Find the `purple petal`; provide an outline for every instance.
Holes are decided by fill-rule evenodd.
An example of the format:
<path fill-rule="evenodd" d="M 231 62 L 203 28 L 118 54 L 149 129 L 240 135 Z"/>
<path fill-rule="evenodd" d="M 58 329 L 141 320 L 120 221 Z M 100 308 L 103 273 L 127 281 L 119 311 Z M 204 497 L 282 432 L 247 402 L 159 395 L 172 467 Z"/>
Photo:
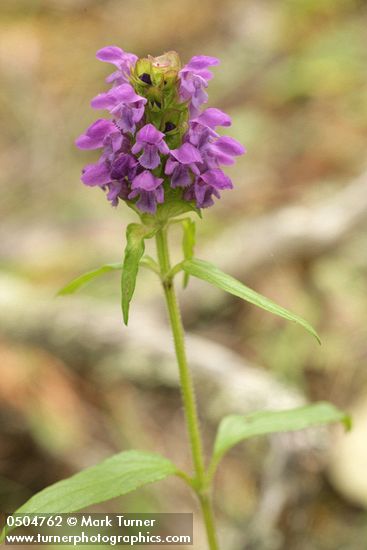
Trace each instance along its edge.
<path fill-rule="evenodd" d="M 135 159 L 126 153 L 123 153 L 115 159 L 112 164 L 111 169 L 110 175 L 112 180 L 118 180 L 122 179 L 126 176 L 128 176 L 131 169 L 134 163 L 136 163 Z"/>
<path fill-rule="evenodd" d="M 134 133 L 136 128 L 136 123 L 140 122 L 140 121 L 144 114 L 144 106 L 137 108 L 127 105 L 122 104 L 111 110 L 111 114 L 113 114 L 118 117 L 116 122 L 119 127 L 122 131 Z"/>
<path fill-rule="evenodd" d="M 140 102 L 144 105 L 147 101 L 146 99 L 136 94 L 134 90 L 130 84 L 125 83 L 112 89 L 108 92 L 99 94 L 91 100 L 91 106 L 98 109 L 103 108 L 112 108 L 122 103 L 136 103 Z"/>
<path fill-rule="evenodd" d="M 235 161 L 234 156 L 225 154 L 218 150 L 217 151 L 213 145 L 210 152 L 211 154 L 206 155 L 206 159 L 205 159 L 207 163 L 209 168 L 219 168 L 217 167 L 221 164 L 226 165 L 233 165 Z"/>
<path fill-rule="evenodd" d="M 151 213 L 152 214 L 156 213 L 157 202 L 161 204 L 164 200 L 164 191 L 162 185 L 156 190 L 152 191 L 138 190 L 134 190 L 129 194 L 128 198 L 132 199 L 139 195 L 140 197 L 136 204 L 139 209 L 143 212 Z"/>
<path fill-rule="evenodd" d="M 155 197 L 158 203 L 163 203 L 164 201 L 164 191 L 163 186 L 160 186 L 156 189 L 155 193 Z"/>
<path fill-rule="evenodd" d="M 105 162 L 100 163 L 92 164 L 85 166 L 82 173 L 81 179 L 83 183 L 89 186 L 102 185 L 109 183 L 111 180 L 109 168 Z"/>
<path fill-rule="evenodd" d="M 173 172 L 170 183 L 172 188 L 183 187 L 181 188 L 188 187 L 192 183 L 192 179 L 190 171 L 187 166 L 178 164 Z"/>
<path fill-rule="evenodd" d="M 147 101 L 147 99 L 143 97 L 136 94 L 132 86 L 127 83 L 125 83 L 112 89 L 110 93 L 114 95 L 119 101 L 127 103 L 131 103 L 142 102 L 144 105 Z"/>
<path fill-rule="evenodd" d="M 207 108 L 200 114 L 196 120 L 201 123 L 213 129 L 218 126 L 231 126 L 231 118 L 227 114 L 220 110 L 215 108 Z"/>
<path fill-rule="evenodd" d="M 133 154 L 137 154 L 143 149 L 143 145 L 145 145 L 141 142 L 136 142 L 133 146 L 131 150 L 131 151 Z"/>
<path fill-rule="evenodd" d="M 197 206 L 200 208 L 207 208 L 213 205 L 214 201 L 212 197 L 213 195 L 220 199 L 220 194 L 215 188 L 211 187 L 201 187 L 195 184 L 195 191 L 197 202 Z"/>
<path fill-rule="evenodd" d="M 172 174 L 175 168 L 178 164 L 178 162 L 169 158 L 168 159 L 165 166 L 165 174 L 170 175 Z"/>
<path fill-rule="evenodd" d="M 191 144 L 187 142 L 183 144 L 178 148 L 171 151 L 172 156 L 178 161 L 183 164 L 189 164 L 197 162 L 202 162 L 203 160 L 201 155 L 199 151 Z"/>
<path fill-rule="evenodd" d="M 128 139 L 124 136 L 122 135 L 120 131 L 117 131 L 112 134 L 111 134 L 109 142 L 114 153 L 118 151 L 125 145 L 125 149 L 126 148 L 126 144 L 129 143 Z"/>
<path fill-rule="evenodd" d="M 135 124 L 134 118 L 134 114 L 133 110 L 129 107 L 125 106 L 121 109 L 120 110 L 118 124 L 124 132 L 129 132 L 133 133 L 134 132 L 136 127 Z"/>
<path fill-rule="evenodd" d="M 153 214 L 157 213 L 156 212 L 156 202 L 154 193 L 145 192 L 143 191 L 140 196 L 140 198 L 137 202 L 137 206 L 141 211 Z"/>
<path fill-rule="evenodd" d="M 115 126 L 111 121 L 103 119 L 99 119 L 90 126 L 88 128 L 85 133 L 78 137 L 75 143 L 80 149 L 94 149 L 99 148 L 103 146 L 104 139 L 112 132 L 116 130 Z"/>
<path fill-rule="evenodd" d="M 213 75 L 211 71 L 206 69 L 201 69 L 203 70 L 197 70 L 195 73 L 196 76 L 204 80 L 205 82 L 205 86 L 209 85 L 208 84 L 207 81 L 211 80 L 213 77 Z"/>
<path fill-rule="evenodd" d="M 206 173 L 201 174 L 200 179 L 202 179 L 207 185 L 211 185 L 217 189 L 229 189 L 234 187 L 229 177 L 223 173 L 220 169 L 213 169 L 205 172 Z"/>
<path fill-rule="evenodd" d="M 91 105 L 93 108 L 100 109 L 110 108 L 114 106 L 116 102 L 115 98 L 112 96 L 110 92 L 106 92 L 108 93 L 103 93 L 99 94 L 94 98 L 91 101 Z"/>
<path fill-rule="evenodd" d="M 191 185 L 184 190 L 183 196 L 184 200 L 191 201 L 195 200 L 195 192 L 194 185 Z"/>
<path fill-rule="evenodd" d="M 122 73 L 121 70 L 117 70 L 115 71 L 106 77 L 106 79 L 105 79 L 107 83 L 112 83 L 122 78 L 124 82 L 125 81 L 127 80 Z M 121 84 L 123 83 L 122 81 Z"/>
<path fill-rule="evenodd" d="M 225 154 L 235 156 L 243 155 L 246 151 L 244 147 L 235 139 L 227 136 L 221 136 L 215 143 L 215 147 Z"/>
<path fill-rule="evenodd" d="M 157 145 L 165 136 L 165 134 L 159 131 L 154 125 L 149 123 L 142 127 L 137 134 L 136 138 L 137 142 L 143 142 Z"/>
<path fill-rule="evenodd" d="M 153 175 L 149 170 L 145 170 L 140 174 L 133 179 L 131 187 L 133 190 L 138 189 L 142 189 L 146 191 L 152 191 L 156 189 L 162 184 L 164 178 L 158 178 Z"/>
<path fill-rule="evenodd" d="M 130 66 L 135 64 L 138 58 L 136 55 L 124 51 L 120 48 L 115 46 L 107 46 L 97 51 L 96 56 L 99 60 L 115 64 L 119 68 L 124 70 L 128 70 Z"/>
<path fill-rule="evenodd" d="M 211 190 L 210 186 L 209 188 L 205 185 L 200 185 L 199 183 L 195 183 L 194 189 L 197 202 L 197 204 L 200 208 L 214 204 L 214 202 L 211 198 Z"/>
<path fill-rule="evenodd" d="M 191 59 L 183 69 L 187 68 L 191 71 L 199 70 L 204 69 L 209 66 L 211 66 L 218 65 L 220 62 L 218 58 L 202 55 L 198 56 L 195 56 L 191 58 Z"/>
<path fill-rule="evenodd" d="M 160 163 L 160 157 L 156 145 L 146 144 L 143 153 L 139 159 L 139 163 L 145 168 L 149 169 L 153 169 L 157 167 Z"/>
<path fill-rule="evenodd" d="M 156 211 L 156 202 L 154 193 L 145 191 L 135 190 L 129 194 L 128 199 L 132 199 L 140 195 L 140 197 L 136 204 L 139 209 L 143 212 L 154 214 Z"/>
<path fill-rule="evenodd" d="M 162 138 L 162 141 L 158 144 L 158 148 L 161 154 L 166 155 L 168 155 L 170 151 L 169 147 L 168 146 Z"/>
<path fill-rule="evenodd" d="M 120 198 L 127 199 L 128 197 L 129 192 L 128 187 L 126 182 L 118 181 L 114 181 L 108 184 L 108 186 L 109 190 L 107 194 L 107 199 L 111 202 L 113 206 L 117 206 L 118 202 L 118 198 Z"/>
<path fill-rule="evenodd" d="M 116 64 L 122 60 L 124 56 L 124 51 L 120 48 L 116 46 L 107 46 L 97 51 L 96 56 L 99 60 Z"/>

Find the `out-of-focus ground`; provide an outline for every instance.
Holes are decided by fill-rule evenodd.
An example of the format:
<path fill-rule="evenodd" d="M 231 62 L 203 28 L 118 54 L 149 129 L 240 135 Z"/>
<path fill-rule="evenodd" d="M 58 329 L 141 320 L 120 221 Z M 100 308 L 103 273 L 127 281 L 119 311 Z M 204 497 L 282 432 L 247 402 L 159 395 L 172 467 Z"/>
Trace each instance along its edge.
<path fill-rule="evenodd" d="M 133 215 L 122 206 L 113 210 L 98 189 L 86 189 L 79 181 L 80 168 L 95 157 L 75 149 L 73 141 L 97 115 L 88 107 L 91 98 L 104 89 L 109 67 L 93 58 L 96 50 L 111 43 L 142 56 L 177 49 L 185 62 L 194 54 L 216 55 L 222 60 L 210 85 L 210 105 L 225 109 L 234 119 L 229 133 L 247 146 L 248 152 L 229 172 L 236 186 L 198 221 L 199 257 L 212 259 L 256 289 L 307 318 L 316 326 L 324 342 L 320 348 L 300 329 L 192 281 L 189 290 L 181 295 L 187 329 L 198 336 L 198 363 L 203 363 L 198 383 L 206 442 L 209 450 L 220 410 L 228 413 L 235 397 L 244 409 L 250 408 L 252 395 L 245 377 L 259 373 L 256 402 L 274 407 L 293 400 L 328 400 L 355 413 L 355 431 L 346 436 L 336 429 L 310 440 L 304 435 L 249 443 L 231 452 L 217 475 L 216 502 L 224 548 L 231 550 L 359 550 L 366 548 L 367 466 L 367 220 L 366 149 L 367 127 L 367 5 L 361 0 L 200 0 L 171 1 L 125 0 L 2 0 L 0 43 L 0 176 L 2 199 L 0 205 L 1 304 L 0 321 L 0 509 L 10 513 L 32 493 L 116 451 L 133 447 L 156 450 L 189 467 L 179 394 L 173 376 L 175 364 L 165 350 L 170 349 L 159 286 L 151 274 L 141 271 L 132 313 L 132 332 L 118 324 L 119 280 L 114 273 L 90 285 L 76 300 L 54 301 L 55 291 L 73 276 L 105 262 L 119 261 L 124 244 L 123 231 Z M 179 481 L 167 481 L 99 508 L 112 511 L 191 511 L 196 506 Z M 194 548 L 205 548 L 199 524 Z M 154 327 L 156 350 L 151 356 L 150 327 Z M 123 342 L 116 362 L 119 334 Z M 225 359 L 210 369 L 222 352 Z M 232 383 L 235 375 L 244 387 Z"/>

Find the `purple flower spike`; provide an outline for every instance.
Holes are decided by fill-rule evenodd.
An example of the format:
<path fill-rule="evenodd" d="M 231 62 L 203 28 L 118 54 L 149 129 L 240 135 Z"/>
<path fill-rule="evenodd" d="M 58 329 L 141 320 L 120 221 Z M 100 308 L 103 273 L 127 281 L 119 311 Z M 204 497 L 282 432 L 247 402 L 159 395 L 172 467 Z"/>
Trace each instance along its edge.
<path fill-rule="evenodd" d="M 163 182 L 163 178 L 158 178 L 152 174 L 149 170 L 145 170 L 134 178 L 131 185 L 132 190 L 128 197 L 130 200 L 140 195 L 140 197 L 136 204 L 141 211 L 153 214 L 156 213 L 157 203 L 163 203 L 164 199 L 164 192 L 162 184 Z"/>
<path fill-rule="evenodd" d="M 125 52 L 120 48 L 116 46 L 107 46 L 97 51 L 96 57 L 101 61 L 114 64 L 119 69 L 107 77 L 106 81 L 110 83 L 114 82 L 117 85 L 128 82 L 130 73 L 138 58 L 133 54 Z"/>
<path fill-rule="evenodd" d="M 232 188 L 231 180 L 221 171 L 220 166 L 233 164 L 235 158 L 246 151 L 234 138 L 219 135 L 217 128 L 231 126 L 231 118 L 224 111 L 211 107 L 203 110 L 202 106 L 207 100 L 206 88 L 212 76 L 211 68 L 220 62 L 217 58 L 206 56 L 195 56 L 180 70 L 181 62 L 177 53 L 172 51 L 157 57 L 148 56 L 140 59 L 116 46 L 108 46 L 99 50 L 96 55 L 99 60 L 115 65 L 117 70 L 106 79 L 113 84 L 109 90 L 96 96 L 91 102 L 92 108 L 108 110 L 111 120 L 101 118 L 92 124 L 75 142 L 80 149 L 102 149 L 98 162 L 84 167 L 81 179 L 85 185 L 101 187 L 106 192 L 108 200 L 115 206 L 122 200 L 128 201 L 133 200 L 140 211 L 154 214 L 165 198 L 165 188 L 176 189 L 176 193 L 168 195 L 182 206 L 182 201 L 193 201 L 199 209 L 213 205 L 215 197 L 220 198 L 221 189 Z"/>
<path fill-rule="evenodd" d="M 111 89 L 109 92 L 97 95 L 91 102 L 91 107 L 98 109 L 107 109 L 110 113 L 116 117 L 116 123 L 121 130 L 129 132 L 135 133 L 136 125 L 142 118 L 144 114 L 144 107 L 147 101 L 146 99 L 136 94 L 131 85 L 126 83 Z"/>
<path fill-rule="evenodd" d="M 165 134 L 156 129 L 156 127 L 149 123 L 139 130 L 136 136 L 136 142 L 132 148 L 132 153 L 137 154 L 143 151 L 143 152 L 139 159 L 139 163 L 145 168 L 150 169 L 156 168 L 161 162 L 159 153 L 166 155 L 169 153 L 169 149 L 164 140 Z"/>
<path fill-rule="evenodd" d="M 88 128 L 85 133 L 80 136 L 74 143 L 81 149 L 96 149 L 102 147 L 105 139 L 111 132 L 116 131 L 116 128 L 112 122 L 108 120 L 103 119 L 99 119 L 90 126 Z"/>

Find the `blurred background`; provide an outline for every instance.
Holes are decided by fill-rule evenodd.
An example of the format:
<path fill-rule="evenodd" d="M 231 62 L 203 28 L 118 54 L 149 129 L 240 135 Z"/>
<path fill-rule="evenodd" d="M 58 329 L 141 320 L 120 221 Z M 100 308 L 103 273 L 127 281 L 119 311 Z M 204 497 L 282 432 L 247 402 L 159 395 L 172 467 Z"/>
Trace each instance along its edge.
<path fill-rule="evenodd" d="M 210 104 L 228 111 L 234 122 L 228 133 L 246 145 L 248 152 L 229 172 L 236 186 L 197 222 L 199 257 L 214 262 L 250 286 L 308 319 L 319 330 L 323 343 L 320 348 L 303 330 L 194 280 L 180 295 L 208 453 L 220 416 L 233 412 L 292 406 L 315 400 L 329 400 L 353 413 L 355 429 L 347 436 L 339 428 L 261 439 L 239 446 L 228 455 L 218 473 L 215 498 L 223 545 L 227 550 L 362 550 L 367 536 L 367 300 L 367 177 L 366 154 L 367 120 L 367 4 L 361 0 L 159 0 L 1 0 L 0 65 L 0 177 L 2 193 L 0 208 L 0 510 L 11 512 L 38 490 L 122 449 L 137 448 L 162 452 L 185 468 L 190 466 L 175 367 L 160 288 L 153 274 L 141 270 L 128 330 L 122 325 L 119 304 L 119 274 L 112 273 L 92 283 L 76 297 L 54 299 L 57 289 L 78 274 L 107 262 L 121 261 L 125 227 L 134 217 L 123 205 L 113 210 L 98 188 L 88 189 L 79 182 L 81 166 L 94 160 L 94 153 L 77 151 L 73 141 L 97 117 L 88 101 L 107 86 L 104 81 L 111 68 L 95 59 L 96 49 L 114 44 L 142 56 L 177 50 L 185 62 L 198 53 L 221 58 L 210 86 Z M 93 509 L 120 512 L 195 511 L 195 549 L 206 548 L 196 504 L 180 481 L 169 480 Z M 179 252 L 181 236 L 178 229 L 172 234 L 172 246 Z"/>

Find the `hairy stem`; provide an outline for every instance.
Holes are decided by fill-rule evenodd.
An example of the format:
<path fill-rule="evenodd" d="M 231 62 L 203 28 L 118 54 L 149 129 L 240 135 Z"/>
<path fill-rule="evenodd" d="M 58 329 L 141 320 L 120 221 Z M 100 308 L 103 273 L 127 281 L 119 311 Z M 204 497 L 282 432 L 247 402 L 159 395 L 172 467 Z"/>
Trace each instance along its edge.
<path fill-rule="evenodd" d="M 195 472 L 195 490 L 198 496 L 202 511 L 210 550 L 219 550 L 210 498 L 205 486 L 206 475 L 197 409 L 193 384 L 187 361 L 184 338 L 184 333 L 180 311 L 174 288 L 173 280 L 170 263 L 166 228 L 161 228 L 156 235 L 157 252 L 168 313 L 173 336 L 176 355 L 179 369 L 181 390 L 186 422 Z"/>

